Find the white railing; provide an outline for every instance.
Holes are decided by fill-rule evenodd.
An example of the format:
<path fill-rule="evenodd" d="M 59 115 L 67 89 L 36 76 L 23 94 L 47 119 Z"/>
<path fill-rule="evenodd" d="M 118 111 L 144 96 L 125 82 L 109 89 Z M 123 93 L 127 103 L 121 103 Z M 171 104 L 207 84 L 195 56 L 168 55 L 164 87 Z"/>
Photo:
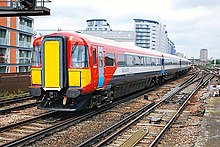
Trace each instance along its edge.
<path fill-rule="evenodd" d="M 21 58 L 17 58 L 17 64 L 30 64 L 31 62 L 31 58 L 23 57 L 19 57 Z"/>
<path fill-rule="evenodd" d="M 33 28 L 29 27 L 28 26 L 19 24 L 19 30 L 26 32 L 31 33 L 33 32 Z"/>
<path fill-rule="evenodd" d="M 9 58 L 6 58 L 0 57 L 0 64 L 8 64 L 9 62 Z"/>
<path fill-rule="evenodd" d="M 20 41 L 19 42 L 19 47 L 24 47 L 31 48 L 32 46 L 30 42 Z"/>
<path fill-rule="evenodd" d="M 0 37 L 0 45 L 9 45 L 7 43 L 7 39 L 5 38 Z"/>

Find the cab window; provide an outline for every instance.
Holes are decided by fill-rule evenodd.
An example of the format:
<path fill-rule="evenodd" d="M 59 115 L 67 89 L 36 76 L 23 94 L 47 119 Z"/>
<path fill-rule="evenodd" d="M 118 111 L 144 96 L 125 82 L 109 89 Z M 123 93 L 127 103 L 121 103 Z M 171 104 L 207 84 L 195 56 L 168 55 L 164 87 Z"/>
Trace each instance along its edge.
<path fill-rule="evenodd" d="M 73 67 L 79 68 L 84 67 L 88 67 L 88 50 L 87 46 L 78 45 L 74 45 L 72 48 L 71 65 Z"/>
<path fill-rule="evenodd" d="M 32 66 L 40 66 L 41 60 L 41 47 L 39 46 L 34 46 L 34 49 L 32 53 Z"/>

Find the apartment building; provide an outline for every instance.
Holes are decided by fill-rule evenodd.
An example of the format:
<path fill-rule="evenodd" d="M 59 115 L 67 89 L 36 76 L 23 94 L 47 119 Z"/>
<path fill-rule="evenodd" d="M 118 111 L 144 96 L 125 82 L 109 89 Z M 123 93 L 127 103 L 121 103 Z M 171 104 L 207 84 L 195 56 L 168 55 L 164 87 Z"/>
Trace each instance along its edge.
<path fill-rule="evenodd" d="M 26 72 L 30 70 L 31 61 L 32 47 L 33 27 L 33 19 L 29 17 L 0 17 L 0 73 L 7 73 L 22 72 Z M 10 2 L 4 2 L 0 3 L 1 6 L 5 6 L 10 5 Z"/>
<path fill-rule="evenodd" d="M 174 43 L 168 38 L 167 32 L 165 28 L 166 26 L 158 22 L 153 20 L 139 19 L 134 19 L 134 25 L 136 36 L 135 40 L 135 44 L 140 47 L 158 51 L 167 53 L 172 54 L 173 54 L 176 52 Z"/>
<path fill-rule="evenodd" d="M 208 50 L 206 49 L 201 49 L 200 52 L 200 60 L 203 61 L 208 61 Z"/>

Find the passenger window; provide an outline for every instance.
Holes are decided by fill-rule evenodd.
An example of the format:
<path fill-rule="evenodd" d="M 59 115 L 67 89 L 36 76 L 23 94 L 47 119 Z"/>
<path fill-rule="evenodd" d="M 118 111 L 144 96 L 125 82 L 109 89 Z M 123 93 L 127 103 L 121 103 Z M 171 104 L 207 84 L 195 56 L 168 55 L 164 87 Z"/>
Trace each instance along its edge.
<path fill-rule="evenodd" d="M 144 57 L 139 56 L 140 60 L 141 67 L 142 66 L 144 66 Z"/>
<path fill-rule="evenodd" d="M 151 60 L 151 66 L 155 66 L 156 64 L 156 58 L 153 57 Z"/>
<path fill-rule="evenodd" d="M 135 66 L 140 66 L 140 61 L 141 63 L 140 58 L 139 56 L 134 56 L 134 60 L 133 58 L 134 62 L 133 60 Z"/>
<path fill-rule="evenodd" d="M 93 63 L 95 66 L 97 57 L 96 52 L 96 48 L 93 48 Z"/>
<path fill-rule="evenodd" d="M 114 61 L 115 59 L 114 54 L 110 53 L 106 53 L 105 60 L 106 67 L 107 66 L 114 66 Z"/>
<path fill-rule="evenodd" d="M 118 54 L 117 57 L 117 61 L 118 67 L 125 67 L 126 65 L 125 59 L 125 55 L 121 54 Z"/>
<path fill-rule="evenodd" d="M 148 66 L 152 65 L 151 64 L 151 57 L 145 57 L 145 62 L 147 63 L 144 63 Z"/>
<path fill-rule="evenodd" d="M 130 67 L 134 66 L 134 63 L 133 56 L 129 55 L 127 55 L 127 66 L 131 66 Z"/>

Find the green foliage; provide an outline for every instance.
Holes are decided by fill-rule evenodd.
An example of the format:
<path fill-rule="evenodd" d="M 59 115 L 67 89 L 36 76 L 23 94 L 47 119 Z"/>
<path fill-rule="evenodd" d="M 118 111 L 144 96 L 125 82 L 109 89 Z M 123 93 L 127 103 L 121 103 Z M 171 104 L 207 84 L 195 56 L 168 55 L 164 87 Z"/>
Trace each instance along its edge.
<path fill-rule="evenodd" d="M 22 89 L 18 89 L 18 93 L 16 94 L 24 94 L 24 90 L 23 92 Z"/>
<path fill-rule="evenodd" d="M 20 89 L 19 88 L 17 92 L 15 91 L 14 91 L 10 93 L 9 91 L 5 91 L 2 93 L 0 93 L 0 97 L 4 99 L 7 98 L 5 99 L 16 97 L 14 96 L 25 94 L 23 93 L 25 92 Z"/>
<path fill-rule="evenodd" d="M 217 62 L 215 63 L 220 65 L 220 59 L 217 59 L 216 61 Z M 211 64 L 214 64 L 214 60 L 213 61 L 212 59 Z"/>

